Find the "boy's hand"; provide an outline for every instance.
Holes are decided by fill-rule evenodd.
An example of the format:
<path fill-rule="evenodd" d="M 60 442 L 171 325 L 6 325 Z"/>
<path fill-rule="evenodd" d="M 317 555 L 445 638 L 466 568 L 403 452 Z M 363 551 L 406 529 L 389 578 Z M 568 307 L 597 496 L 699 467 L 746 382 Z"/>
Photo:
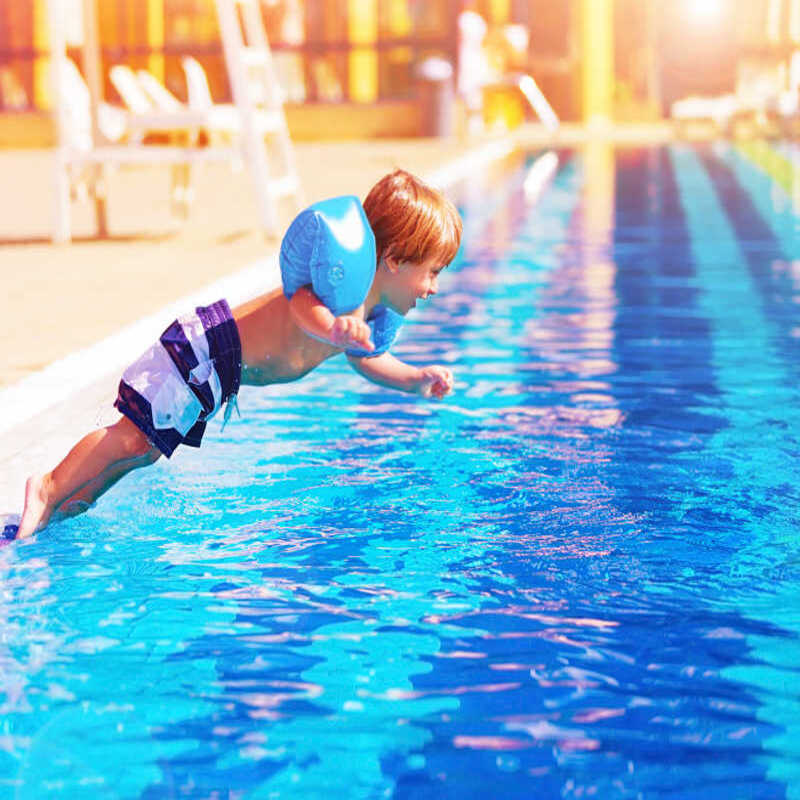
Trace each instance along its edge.
<path fill-rule="evenodd" d="M 335 318 L 329 333 L 330 341 L 338 347 L 346 348 L 359 348 L 371 352 L 375 349 L 370 337 L 370 328 L 364 320 L 352 315 L 343 315 Z"/>
<path fill-rule="evenodd" d="M 438 365 L 433 365 L 421 369 L 421 382 L 418 391 L 423 397 L 441 399 L 452 391 L 454 383 L 453 373 L 445 367 Z"/>

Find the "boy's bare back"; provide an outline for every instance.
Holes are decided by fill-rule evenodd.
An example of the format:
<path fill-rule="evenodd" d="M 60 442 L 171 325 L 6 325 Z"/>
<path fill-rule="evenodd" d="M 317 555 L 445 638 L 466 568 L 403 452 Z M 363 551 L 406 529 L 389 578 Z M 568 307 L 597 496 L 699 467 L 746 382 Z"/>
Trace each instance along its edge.
<path fill-rule="evenodd" d="M 306 374 L 328 358 L 341 352 L 340 348 L 313 338 L 302 330 L 292 316 L 289 304 L 281 288 L 277 288 L 233 309 L 233 315 L 238 327 L 242 348 L 242 384 L 259 386 L 296 380 Z"/>

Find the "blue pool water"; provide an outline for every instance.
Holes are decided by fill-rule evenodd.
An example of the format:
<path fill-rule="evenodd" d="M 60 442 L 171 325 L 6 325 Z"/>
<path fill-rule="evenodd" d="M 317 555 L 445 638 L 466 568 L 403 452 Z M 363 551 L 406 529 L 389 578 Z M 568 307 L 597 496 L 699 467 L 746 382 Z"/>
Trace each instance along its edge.
<path fill-rule="evenodd" d="M 444 362 L 456 371 L 457 390 L 438 405 L 369 386 L 337 358 L 297 384 L 241 392 L 242 422 L 211 426 L 206 446 L 132 475 L 86 515 L 0 550 L 0 797 L 205 798 L 800 798 L 800 389 L 799 148 L 785 143 L 612 150 L 602 145 L 560 154 L 560 171 L 534 205 L 523 191 L 528 161 L 520 158 L 455 188 L 466 221 L 463 253 L 443 277 L 441 294 L 412 316 L 396 353 L 414 362 Z"/>

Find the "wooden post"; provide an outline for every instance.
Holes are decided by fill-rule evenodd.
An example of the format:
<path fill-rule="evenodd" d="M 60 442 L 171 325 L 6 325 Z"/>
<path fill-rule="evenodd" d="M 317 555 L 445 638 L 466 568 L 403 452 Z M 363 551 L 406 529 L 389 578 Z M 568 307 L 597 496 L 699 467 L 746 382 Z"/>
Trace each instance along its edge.
<path fill-rule="evenodd" d="M 378 95 L 378 58 L 375 46 L 378 36 L 378 17 L 377 0 L 348 0 L 347 9 L 348 17 L 347 21 L 349 42 L 354 46 L 348 56 L 348 78 L 349 98 L 355 102 L 366 103 L 376 102 Z"/>
<path fill-rule="evenodd" d="M 150 49 L 147 65 L 148 70 L 163 83 L 165 79 L 165 59 L 164 55 L 165 33 L 165 17 L 164 0 L 147 0 L 147 42 Z"/>
<path fill-rule="evenodd" d="M 613 0 L 581 0 L 583 115 L 585 122 L 593 126 L 602 126 L 610 124 L 612 117 L 612 104 L 614 81 L 613 22 Z"/>
<path fill-rule="evenodd" d="M 37 109 L 47 110 L 51 108 L 52 102 L 48 69 L 48 59 L 46 54 L 49 47 L 49 43 L 46 0 L 34 0 L 32 9 L 33 13 L 32 42 L 34 52 L 33 75 L 34 104 Z"/>

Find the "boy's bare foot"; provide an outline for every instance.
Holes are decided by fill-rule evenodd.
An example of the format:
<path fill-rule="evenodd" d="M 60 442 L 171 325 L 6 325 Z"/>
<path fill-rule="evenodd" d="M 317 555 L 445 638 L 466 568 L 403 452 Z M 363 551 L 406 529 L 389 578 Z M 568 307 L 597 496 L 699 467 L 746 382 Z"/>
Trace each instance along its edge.
<path fill-rule="evenodd" d="M 48 501 L 44 475 L 30 477 L 27 481 L 25 495 L 25 504 L 17 535 L 18 539 L 27 537 L 46 526 L 51 512 Z"/>

